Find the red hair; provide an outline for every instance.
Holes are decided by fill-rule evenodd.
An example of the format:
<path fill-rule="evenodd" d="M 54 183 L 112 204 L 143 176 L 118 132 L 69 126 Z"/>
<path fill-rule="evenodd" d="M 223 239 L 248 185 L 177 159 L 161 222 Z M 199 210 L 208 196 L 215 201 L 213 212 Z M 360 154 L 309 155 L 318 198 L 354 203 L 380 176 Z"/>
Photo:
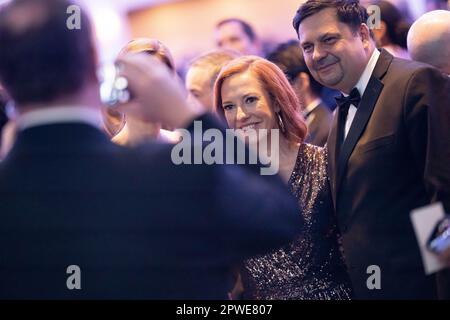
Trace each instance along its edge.
<path fill-rule="evenodd" d="M 216 112 L 220 118 L 225 119 L 225 115 L 222 106 L 222 102 L 221 91 L 224 81 L 232 76 L 249 71 L 256 77 L 271 98 L 272 108 L 276 103 L 280 108 L 280 115 L 283 121 L 285 129 L 284 134 L 288 141 L 295 143 L 302 143 L 307 133 L 307 126 L 301 112 L 302 108 L 300 103 L 288 80 L 280 68 L 268 60 L 254 56 L 245 56 L 236 59 L 225 66 L 221 71 L 215 83 L 214 92 L 214 107 Z M 276 119 L 277 124 L 279 119 Z"/>

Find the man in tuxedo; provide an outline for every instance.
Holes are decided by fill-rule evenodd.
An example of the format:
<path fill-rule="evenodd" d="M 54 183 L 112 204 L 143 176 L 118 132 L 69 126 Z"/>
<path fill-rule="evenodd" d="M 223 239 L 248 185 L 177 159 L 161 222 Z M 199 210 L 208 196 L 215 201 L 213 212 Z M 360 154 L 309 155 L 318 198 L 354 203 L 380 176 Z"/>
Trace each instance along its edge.
<path fill-rule="evenodd" d="M 307 64 L 313 76 L 324 85 L 342 91 L 342 96 L 337 99 L 339 107 L 328 139 L 329 169 L 333 199 L 343 239 L 343 247 L 347 263 L 357 297 L 363 299 L 436 299 L 436 283 L 434 276 L 425 276 L 418 246 L 410 219 L 410 211 L 436 201 L 443 201 L 446 211 L 450 211 L 450 168 L 447 163 L 450 158 L 450 80 L 437 70 L 427 65 L 395 58 L 385 51 L 377 51 L 367 23 L 369 17 L 358 1 L 330 0 L 310 0 L 300 7 L 294 19 L 294 27 L 298 34 Z"/>
<path fill-rule="evenodd" d="M 99 87 L 96 75 L 96 58 L 87 16 L 82 12 L 82 29 L 70 30 L 66 28 L 67 8 L 72 3 L 64 0 L 14 0 L 0 10 L 0 79 L 17 106 L 18 136 L 13 148 L 0 167 L 0 299 L 223 299 L 231 287 L 229 269 L 243 259 L 283 245 L 302 229 L 295 202 L 277 177 L 264 179 L 248 169 L 235 166 L 174 165 L 171 159 L 172 146 L 155 142 L 138 150 L 126 149 L 112 144 L 99 128 Z M 122 107 L 155 121 L 163 121 L 177 128 L 191 127 L 194 119 L 201 121 L 204 130 L 218 126 L 213 118 L 186 104 L 184 92 L 162 64 L 150 57 L 143 55 L 124 57 L 120 62 L 122 75 L 128 79 L 133 100 Z"/>
<path fill-rule="evenodd" d="M 327 140 L 331 126 L 332 118 L 332 114 L 330 110 L 323 102 L 320 97 L 323 86 L 314 79 L 306 65 L 303 57 L 303 53 L 296 39 L 279 45 L 276 49 L 267 56 L 268 60 L 274 63 L 283 70 L 292 86 L 302 106 L 302 111 L 308 126 L 308 134 L 304 142 L 323 147 Z"/>

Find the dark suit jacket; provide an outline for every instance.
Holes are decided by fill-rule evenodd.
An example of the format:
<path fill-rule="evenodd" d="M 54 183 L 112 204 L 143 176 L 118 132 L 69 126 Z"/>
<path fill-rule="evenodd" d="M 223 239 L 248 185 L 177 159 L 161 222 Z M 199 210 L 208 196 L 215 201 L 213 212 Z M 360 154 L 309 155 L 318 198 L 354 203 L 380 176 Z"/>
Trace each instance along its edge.
<path fill-rule="evenodd" d="M 395 58 L 383 50 L 370 80 L 338 159 L 336 159 L 336 135 L 337 115 L 328 141 L 329 163 L 333 198 L 342 235 L 346 259 L 357 297 L 366 299 L 377 298 L 436 298 L 434 277 L 425 277 L 420 254 L 410 218 L 410 211 L 434 201 L 441 201 L 450 213 L 450 80 L 435 69 L 427 65 Z M 372 265 L 381 267 L 381 290 L 369 290 L 366 284 L 368 277 L 367 268 Z"/>
<path fill-rule="evenodd" d="M 306 119 L 308 124 L 308 134 L 305 140 L 306 143 L 309 143 L 314 145 L 323 147 L 326 144 L 332 123 L 332 114 L 329 108 L 325 104 L 321 103 L 312 111 L 306 115 Z"/>
<path fill-rule="evenodd" d="M 261 177 L 250 170 L 244 170 L 235 166 L 173 165 L 171 159 L 172 145 L 152 144 L 139 150 L 130 150 L 114 145 L 99 130 L 84 124 L 56 124 L 29 128 L 19 133 L 15 146 L 0 167 L 0 299 L 219 299 L 226 298 L 231 285 L 229 275 L 230 267 L 244 258 L 278 247 L 290 240 L 302 227 L 295 202 L 277 177 Z M 81 268 L 81 290 L 67 290 L 66 281 L 72 275 L 65 272 L 71 264 Z M 204 130 L 217 124 L 206 115 L 202 118 Z"/>

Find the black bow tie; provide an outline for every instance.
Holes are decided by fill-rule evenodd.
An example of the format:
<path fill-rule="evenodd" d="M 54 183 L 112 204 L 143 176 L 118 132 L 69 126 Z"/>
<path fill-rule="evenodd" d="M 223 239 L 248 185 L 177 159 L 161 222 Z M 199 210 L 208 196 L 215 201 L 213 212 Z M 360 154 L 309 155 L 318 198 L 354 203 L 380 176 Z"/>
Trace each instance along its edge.
<path fill-rule="evenodd" d="M 357 108 L 358 108 L 361 98 L 360 94 L 357 88 L 354 88 L 348 97 L 344 97 L 341 93 L 341 96 L 337 97 L 335 97 L 335 99 L 339 108 L 349 110 L 347 109 L 351 106 L 349 105 L 353 105 Z"/>

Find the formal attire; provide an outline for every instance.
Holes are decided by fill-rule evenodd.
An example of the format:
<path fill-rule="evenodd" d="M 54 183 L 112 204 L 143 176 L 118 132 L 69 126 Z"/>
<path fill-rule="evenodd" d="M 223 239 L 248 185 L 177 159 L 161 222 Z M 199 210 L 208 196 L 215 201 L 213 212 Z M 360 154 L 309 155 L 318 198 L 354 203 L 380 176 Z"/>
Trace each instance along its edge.
<path fill-rule="evenodd" d="M 241 275 L 244 288 L 244 299 L 274 299 L 278 300 L 295 299 L 308 300 L 341 299 L 350 299 L 352 295 L 350 280 L 343 259 L 338 240 L 339 236 L 333 211 L 326 167 L 327 160 L 325 150 L 321 148 L 304 143 L 300 146 L 294 169 L 288 183 L 291 191 L 296 197 L 299 207 L 299 213 L 305 221 L 305 230 L 299 233 L 296 239 L 288 245 L 273 252 L 246 260 Z"/>
<path fill-rule="evenodd" d="M 417 242 L 410 218 L 410 212 L 433 201 L 442 201 L 446 209 L 450 211 L 450 137 L 450 80 L 435 69 L 427 65 L 395 58 L 386 51 L 375 50 L 360 79 L 352 92 L 352 97 L 340 97 L 354 101 L 350 105 L 343 103 L 336 114 L 328 141 L 329 165 L 333 200 L 342 237 L 346 260 L 357 298 L 368 299 L 436 299 L 436 286 L 435 277 L 425 275 Z M 379 284 L 374 287 L 368 283 L 369 276 L 373 275 L 371 266 L 379 267 Z"/>
<path fill-rule="evenodd" d="M 331 128 L 332 120 L 332 114 L 329 108 L 319 99 L 313 101 L 306 107 L 304 111 L 304 115 L 306 122 L 308 126 L 308 134 L 306 138 L 305 137 L 305 142 L 314 145 L 323 147 L 326 142 Z"/>
<path fill-rule="evenodd" d="M 390 44 L 382 47 L 384 49 L 395 57 L 403 59 L 411 60 L 411 58 L 407 50 L 403 48 L 400 46 L 394 44 Z"/>
<path fill-rule="evenodd" d="M 248 170 L 234 166 L 174 165 L 171 159 L 172 144 L 153 143 L 138 149 L 130 149 L 115 145 L 96 126 L 97 120 L 90 110 L 81 108 L 54 108 L 28 113 L 20 119 L 17 139 L 11 151 L 0 166 L 0 257 L 0 299 L 225 299 L 231 285 L 229 271 L 233 265 L 253 255 L 271 250 L 288 242 L 293 238 L 302 222 L 297 213 L 296 203 L 280 180 L 275 177 L 264 179 Z M 215 128 L 217 124 L 211 115 L 199 118 L 205 128 Z"/>

